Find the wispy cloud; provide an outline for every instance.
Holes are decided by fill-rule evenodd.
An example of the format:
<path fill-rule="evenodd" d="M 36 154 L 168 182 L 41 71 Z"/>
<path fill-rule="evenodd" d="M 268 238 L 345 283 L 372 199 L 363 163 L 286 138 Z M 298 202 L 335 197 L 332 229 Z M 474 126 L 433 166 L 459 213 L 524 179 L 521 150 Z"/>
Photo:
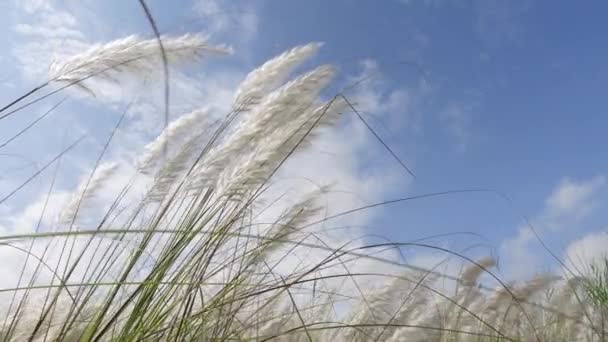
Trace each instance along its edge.
<path fill-rule="evenodd" d="M 446 132 L 455 142 L 456 150 L 459 152 L 464 152 L 469 141 L 473 122 L 473 114 L 479 105 L 475 102 L 461 102 L 459 103 L 449 103 L 444 110 L 439 113 L 439 118 Z"/>
<path fill-rule="evenodd" d="M 366 116 L 376 129 L 391 138 L 396 130 L 414 132 L 421 130 L 421 119 L 420 112 L 416 110 L 418 105 L 427 96 L 424 83 L 407 86 L 394 86 L 390 85 L 384 71 L 375 59 L 365 59 L 360 62 L 360 72 L 349 78 L 349 86 L 355 85 L 353 89 L 348 89 L 347 94 L 352 97 L 352 102 L 360 112 Z"/>
<path fill-rule="evenodd" d="M 482 40 L 486 44 L 494 46 L 516 43 L 520 40 L 525 31 L 522 18 L 528 12 L 535 2 L 534 0 L 514 1 L 488 0 L 398 0 L 398 2 L 408 5 L 423 5 L 435 8 L 449 6 L 454 6 L 460 8 L 465 8 L 470 14 L 472 19 L 471 26 L 476 33 Z"/>
<path fill-rule="evenodd" d="M 241 43 L 246 43 L 255 37 L 258 31 L 259 19 L 255 6 L 252 2 L 240 1 L 231 1 L 231 2 L 216 0 L 195 0 L 194 9 L 202 18 L 207 31 L 214 35 L 228 35 L 236 39 Z"/>
<path fill-rule="evenodd" d="M 36 80 L 45 79 L 48 66 L 52 60 L 62 58 L 79 52 L 87 47 L 86 36 L 80 29 L 78 20 L 70 13 L 55 6 L 51 1 L 43 0 L 29 0 L 27 1 L 15 1 L 15 14 L 18 19 L 11 29 L 23 38 L 15 40 L 15 44 L 12 48 L 12 55 L 16 60 L 22 74 L 29 80 Z"/>
<path fill-rule="evenodd" d="M 481 37 L 487 44 L 496 45 L 517 43 L 525 32 L 525 28 L 522 22 L 522 18 L 532 6 L 533 1 L 529 0 L 516 2 L 495 0 L 477 0 L 472 2 L 473 10 L 476 16 L 475 27 Z"/>

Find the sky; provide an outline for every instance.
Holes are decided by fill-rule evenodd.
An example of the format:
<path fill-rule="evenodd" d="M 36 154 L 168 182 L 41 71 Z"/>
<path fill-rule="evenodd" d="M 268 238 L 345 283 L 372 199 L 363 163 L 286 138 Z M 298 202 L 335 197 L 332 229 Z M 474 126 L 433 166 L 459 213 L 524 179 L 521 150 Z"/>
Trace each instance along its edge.
<path fill-rule="evenodd" d="M 383 206 L 351 220 L 360 227 L 347 233 L 350 239 L 362 239 L 369 243 L 387 240 L 405 242 L 441 234 L 453 234 L 424 241 L 477 256 L 492 255 L 498 257 L 502 277 L 519 280 L 545 270 L 560 271 L 560 266 L 529 230 L 532 225 L 549 250 L 569 265 L 580 266 L 608 252 L 608 205 L 606 132 L 608 99 L 604 94 L 608 80 L 608 50 L 605 15 L 607 2 L 580 2 L 475 0 L 293 1 L 148 0 L 148 4 L 162 33 L 170 35 L 198 32 L 208 35 L 211 42 L 230 46 L 234 52 L 230 56 L 205 60 L 203 64 L 172 74 L 171 118 L 202 104 L 218 111 L 226 110 L 238 84 L 248 72 L 270 58 L 297 45 L 318 41 L 324 44 L 313 63 L 331 63 L 340 71 L 328 94 L 344 89 L 374 130 L 416 176 L 410 177 L 351 112 L 340 126 L 324 134 L 310 151 L 294 160 L 282 176 L 286 179 L 311 178 L 320 182 L 332 182 L 344 194 L 331 199 L 334 211 L 397 198 L 454 190 L 485 189 L 492 191 L 447 194 Z M 17 140 L 0 148 L 0 197 L 6 195 L 76 138 L 83 134 L 87 137 L 61 163 L 56 207 L 90 166 L 115 123 L 129 103 L 133 104 L 110 152 L 110 158 L 126 162 L 163 128 L 162 88 L 132 81 L 120 89 L 105 85 L 94 97 L 78 90 L 56 94 L 0 122 L 0 138 L 6 139 L 67 96 L 52 118 L 46 118 Z M 0 43 L 4 48 L 0 55 L 0 100 L 3 105 L 46 79 L 50 63 L 92 46 L 133 34 L 149 37 L 153 34 L 137 1 L 109 0 L 11 0 L 0 3 L 0 21 L 7 25 L 0 33 Z M 32 230 L 54 168 L 49 168 L 21 191 L 0 205 L 0 231 L 4 234 Z M 421 248 L 404 251 L 409 262 L 430 267 L 441 258 L 435 253 Z"/>

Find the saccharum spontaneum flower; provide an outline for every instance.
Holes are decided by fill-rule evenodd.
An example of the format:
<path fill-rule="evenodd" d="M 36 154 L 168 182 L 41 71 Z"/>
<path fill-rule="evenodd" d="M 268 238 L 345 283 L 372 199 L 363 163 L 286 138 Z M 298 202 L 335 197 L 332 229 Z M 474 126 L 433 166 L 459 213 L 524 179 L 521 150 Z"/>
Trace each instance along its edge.
<path fill-rule="evenodd" d="M 154 70 L 160 61 L 158 43 L 156 39 L 146 39 L 133 35 L 103 44 L 92 45 L 88 50 L 64 60 L 54 62 L 49 66 L 50 81 L 74 83 L 93 77 L 114 82 L 118 82 L 120 76 L 128 75 L 141 76 Z M 204 36 L 189 34 L 175 37 L 167 36 L 162 37 L 163 44 L 169 64 L 176 65 L 196 61 L 208 56 L 229 54 L 232 50 L 228 47 L 211 45 Z"/>

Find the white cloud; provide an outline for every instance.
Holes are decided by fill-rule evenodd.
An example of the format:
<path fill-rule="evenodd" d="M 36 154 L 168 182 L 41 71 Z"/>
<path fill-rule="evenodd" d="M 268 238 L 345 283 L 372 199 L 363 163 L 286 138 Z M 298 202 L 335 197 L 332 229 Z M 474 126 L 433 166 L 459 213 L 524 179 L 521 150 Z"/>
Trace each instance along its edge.
<path fill-rule="evenodd" d="M 22 8 L 26 13 L 30 14 L 34 13 L 38 11 L 46 11 L 51 9 L 52 7 L 49 0 L 14 0 L 14 3 Z"/>
<path fill-rule="evenodd" d="M 558 183 L 545 202 L 545 208 L 530 222 L 541 237 L 546 233 L 559 231 L 567 228 L 587 217 L 596 206 L 596 197 L 605 184 L 604 176 L 599 176 L 592 179 L 578 182 L 565 178 Z M 505 273 L 512 277 L 521 278 L 529 275 L 538 270 L 542 264 L 541 255 L 546 252 L 541 248 L 529 226 L 525 225 L 519 227 L 517 236 L 503 242 L 501 248 L 504 258 Z M 536 251 L 541 250 L 540 254 Z"/>
<path fill-rule="evenodd" d="M 597 204 L 595 200 L 595 196 L 600 189 L 606 184 L 604 176 L 599 176 L 590 180 L 581 182 L 576 182 L 566 178 L 562 180 L 546 202 L 546 215 L 555 220 L 565 217 L 579 219 L 588 215 Z"/>
<path fill-rule="evenodd" d="M 44 217 L 41 217 L 46 199 L 46 195 L 40 197 L 33 201 L 18 215 L 5 217 L 7 222 L 3 225 L 6 227 L 10 227 L 10 233 L 15 234 L 26 234 L 34 231 L 40 219 L 42 218 L 41 225 L 42 229 L 47 228 L 52 224 L 62 207 L 67 201 L 69 196 L 69 192 L 63 191 L 55 191 L 49 198 Z"/>
<path fill-rule="evenodd" d="M 346 90 L 346 95 L 357 109 L 375 129 L 382 136 L 389 140 L 398 131 L 416 132 L 421 130 L 421 121 L 420 113 L 415 110 L 421 99 L 426 97 L 426 83 L 405 87 L 392 87 L 387 81 L 379 64 L 374 59 L 365 59 L 360 62 L 361 70 L 359 74 L 348 79 Z"/>
<path fill-rule="evenodd" d="M 524 279 L 540 269 L 541 265 L 541 258 L 535 250 L 540 248 L 536 245 L 532 246 L 535 238 L 529 227 L 525 226 L 520 226 L 517 230 L 517 234 L 515 238 L 508 239 L 501 244 L 501 256 L 500 260 L 502 271 L 507 277 L 517 279 Z"/>
<path fill-rule="evenodd" d="M 608 258 L 608 233 L 604 232 L 594 232 L 570 243 L 566 249 L 565 256 L 566 265 L 573 271 L 582 274 L 584 274 L 589 271 L 591 265 L 597 265 L 607 258 Z"/>
<path fill-rule="evenodd" d="M 74 30 L 70 29 L 64 26 L 54 27 L 48 27 L 35 25 L 25 24 L 18 24 L 13 27 L 15 32 L 25 35 L 34 36 L 40 36 L 44 38 L 67 37 L 82 39 L 84 37 L 81 31 Z"/>
<path fill-rule="evenodd" d="M 403 116 L 408 114 L 411 104 L 410 95 L 406 89 L 400 88 L 387 90 L 380 67 L 376 61 L 372 59 L 364 59 L 360 64 L 362 68 L 361 73 L 356 77 L 350 79 L 354 83 L 362 79 L 362 82 L 357 84 L 353 92 L 358 107 L 363 111 L 381 114 L 386 113 L 392 116 Z"/>
<path fill-rule="evenodd" d="M 214 35 L 228 34 L 232 37 L 237 37 L 242 43 L 246 43 L 255 37 L 257 33 L 259 20 L 256 10 L 251 2 L 233 1 L 230 2 L 217 0 L 196 0 L 194 8 L 203 19 L 206 26 L 207 31 Z"/>
<path fill-rule="evenodd" d="M 79 52 L 88 47 L 84 33 L 80 30 L 78 20 L 71 14 L 61 9 L 56 8 L 50 1 L 39 0 L 15 1 L 17 22 L 11 29 L 20 36 L 12 48 L 12 54 L 18 63 L 19 70 L 27 79 L 38 81 L 47 79 L 47 70 L 53 59 L 58 59 Z"/>

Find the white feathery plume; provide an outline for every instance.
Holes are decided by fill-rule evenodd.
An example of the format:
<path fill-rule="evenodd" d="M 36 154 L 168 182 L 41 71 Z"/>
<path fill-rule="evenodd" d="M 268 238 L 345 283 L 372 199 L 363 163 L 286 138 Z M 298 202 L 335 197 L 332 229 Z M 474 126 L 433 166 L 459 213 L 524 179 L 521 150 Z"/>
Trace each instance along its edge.
<path fill-rule="evenodd" d="M 270 305 L 264 306 L 257 319 L 262 319 L 263 324 L 256 333 L 259 336 L 269 336 L 280 335 L 282 331 L 289 322 L 290 319 L 293 319 L 294 313 L 293 307 L 291 303 L 274 301 L 274 306 Z M 253 319 L 257 316 L 254 314 L 247 318 L 249 319 Z"/>
<path fill-rule="evenodd" d="M 466 309 L 474 313 L 477 311 L 471 310 L 471 306 L 480 303 L 483 296 L 481 292 L 475 286 L 483 271 L 496 266 L 496 260 L 491 257 L 486 257 L 477 261 L 476 264 L 470 264 L 464 269 L 459 278 L 460 280 L 455 294 L 452 298 L 453 302 L 446 301 L 444 314 L 448 327 L 457 330 L 464 330 L 464 328 L 470 328 L 479 323 L 478 320 L 465 310 Z"/>
<path fill-rule="evenodd" d="M 413 320 L 410 324 L 417 327 L 405 327 L 396 329 L 394 333 L 386 340 L 387 342 L 410 341 L 440 341 L 440 339 L 442 332 L 438 330 L 425 329 L 424 327 L 433 327 L 442 328 L 441 321 L 441 302 L 439 298 L 435 298 L 429 293 L 425 304 L 424 311 Z"/>
<path fill-rule="evenodd" d="M 546 288 L 552 284 L 558 277 L 547 275 L 540 275 L 527 282 L 522 286 L 513 288 L 510 293 L 504 288 L 500 288 L 494 291 L 492 295 L 487 299 L 487 303 L 483 311 L 487 315 L 484 318 L 487 322 L 496 326 L 508 326 L 512 328 L 516 327 L 520 329 L 529 328 L 528 324 L 521 323 L 528 323 L 528 318 L 535 318 L 529 315 L 523 315 L 530 310 L 522 311 L 521 303 L 529 300 L 531 296 Z M 530 332 L 531 336 L 535 335 Z"/>
<path fill-rule="evenodd" d="M 309 43 L 309 44 L 298 46 L 275 57 L 249 73 L 241 83 L 236 92 L 235 99 L 235 107 L 240 107 L 241 105 L 256 104 L 269 92 L 272 91 L 285 82 L 290 73 L 297 67 L 317 53 L 322 44 L 320 43 Z"/>
<path fill-rule="evenodd" d="M 512 291 L 516 299 L 520 301 L 524 301 L 528 300 L 531 296 L 548 287 L 554 282 L 561 278 L 550 274 L 543 274 L 537 276 L 529 281 L 523 286 Z"/>
<path fill-rule="evenodd" d="M 157 39 L 144 39 L 136 35 L 132 35 L 127 37 L 115 40 L 108 43 L 94 45 L 86 51 L 76 55 L 64 61 L 56 61 L 51 64 L 49 72 L 52 81 L 65 82 L 74 82 L 93 76 L 115 81 L 115 76 L 122 73 L 139 74 L 154 71 L 155 66 L 154 61 L 158 60 L 159 49 Z M 224 55 L 231 52 L 230 48 L 223 46 L 213 46 L 208 43 L 206 38 L 200 35 L 187 34 L 177 37 L 162 37 L 163 44 L 169 63 L 182 63 L 200 59 L 205 56 L 218 55 Z"/>
<path fill-rule="evenodd" d="M 269 160 L 269 156 L 279 157 L 271 153 L 276 151 L 276 147 L 284 143 L 284 137 L 293 133 L 294 128 L 301 129 L 297 124 L 305 122 L 314 112 L 314 103 L 319 93 L 329 82 L 333 77 L 335 73 L 333 68 L 329 66 L 321 66 L 308 73 L 297 78 L 267 96 L 257 108 L 251 112 L 235 131 L 231 133 L 219 147 L 211 151 L 207 157 L 202 161 L 190 187 L 196 189 L 206 186 L 215 186 L 219 178 L 232 179 L 226 176 L 226 172 L 233 170 L 232 174 L 242 175 L 241 170 L 247 166 L 231 168 L 231 163 L 245 158 L 250 160 L 249 165 L 260 164 L 254 161 Z M 251 158 L 253 152 L 264 158 Z M 226 184 L 235 184 L 231 181 Z"/>
<path fill-rule="evenodd" d="M 114 173 L 118 166 L 116 163 L 101 163 L 96 169 L 90 180 L 87 178 L 82 181 L 75 192 L 72 195 L 68 203 L 60 213 L 59 216 L 59 221 L 62 223 L 69 223 L 76 218 L 77 212 L 86 207 L 87 202 L 91 200 L 97 192 Z"/>
<path fill-rule="evenodd" d="M 440 323 L 432 322 L 433 318 L 439 318 L 438 313 L 442 313 L 443 315 L 447 315 L 446 311 L 441 304 L 449 306 L 453 304 L 451 302 L 439 297 L 431 290 L 430 286 L 436 282 L 439 276 L 434 274 L 427 277 L 422 284 L 427 288 L 418 288 L 416 292 L 412 293 L 412 297 L 407 304 L 398 311 L 392 323 L 415 325 L 437 325 Z M 412 337 L 425 332 L 419 329 L 403 327 L 388 331 L 386 341 L 400 341 L 404 335 L 408 335 L 413 332 Z"/>
<path fill-rule="evenodd" d="M 146 145 L 144 149 L 143 155 L 139 161 L 137 169 L 144 174 L 150 173 L 154 167 L 158 165 L 159 161 L 162 159 L 163 149 L 166 144 L 170 144 L 175 141 L 178 146 L 185 138 L 195 134 L 201 134 L 206 124 L 206 120 L 209 112 L 205 109 L 200 109 L 181 116 L 173 121 L 158 135 L 156 139 Z"/>
<path fill-rule="evenodd" d="M 286 84 L 263 99 L 259 106 L 253 111 L 246 122 L 243 122 L 241 128 L 249 128 L 247 129 L 240 129 L 235 132 L 240 138 L 240 134 L 245 133 L 247 139 L 255 132 L 271 133 L 287 124 L 291 122 L 297 117 L 304 114 L 304 110 L 309 110 L 319 95 L 333 79 L 336 73 L 335 68 L 330 65 L 322 65 L 309 72 L 300 76 Z"/>
<path fill-rule="evenodd" d="M 481 327 L 481 330 L 489 328 L 478 319 L 484 314 L 475 308 L 479 307 L 486 298 L 482 292 L 476 287 L 468 287 L 466 291 L 460 291 L 453 300 L 459 305 L 451 303 L 445 303 L 449 306 L 454 308 L 446 313 L 446 319 L 449 328 L 457 330 L 468 331 L 474 331 L 477 327 Z M 489 333 L 495 334 L 496 332 L 490 329 Z M 477 316 L 476 318 L 473 314 Z"/>
<path fill-rule="evenodd" d="M 280 88 L 266 96 L 258 106 L 240 123 L 238 128 L 229 135 L 227 142 L 232 148 L 238 152 L 253 139 L 259 139 L 279 133 L 287 125 L 292 124 L 297 117 L 306 114 L 306 110 L 310 109 L 322 90 L 328 85 L 335 75 L 335 69 L 329 65 L 322 65 L 303 75 L 287 83 Z"/>
<path fill-rule="evenodd" d="M 474 286 L 477 280 L 484 270 L 484 269 L 488 269 L 496 266 L 496 260 L 491 257 L 486 257 L 476 262 L 479 265 L 472 264 L 465 268 L 460 277 L 462 285 L 467 286 Z"/>
<path fill-rule="evenodd" d="M 582 278 L 574 277 L 576 278 L 571 278 L 563 282 L 557 290 L 556 294 L 552 297 L 552 301 L 555 306 L 559 307 L 561 311 L 566 312 L 575 312 L 580 310 L 580 304 L 576 298 L 576 292 L 580 290 L 583 280 Z"/>
<path fill-rule="evenodd" d="M 355 308 L 351 313 L 354 313 L 348 321 L 349 325 L 367 324 L 371 323 L 378 324 L 387 323 L 392 319 L 392 323 L 402 324 L 407 322 L 409 318 L 423 312 L 426 308 L 425 304 L 432 296 L 425 288 L 438 279 L 433 275 L 426 275 L 416 272 L 406 272 L 393 280 L 385 286 L 372 291 L 366 298 L 365 302 Z M 379 335 L 386 336 L 392 335 L 394 328 L 383 329 L 382 327 L 365 328 L 365 333 L 356 329 L 350 329 L 344 332 L 345 340 L 352 341 L 367 341 L 369 336 L 374 337 Z M 416 283 L 419 281 L 420 277 L 425 277 L 421 282 L 422 286 L 415 288 Z M 403 301 L 407 299 L 407 303 Z"/>
<path fill-rule="evenodd" d="M 510 285 L 506 283 L 506 286 L 497 288 L 493 291 L 491 296 L 487 299 L 485 310 L 493 311 L 498 309 L 504 304 L 510 304 L 512 297 L 509 287 Z"/>
<path fill-rule="evenodd" d="M 309 141 L 312 130 L 304 140 L 306 134 L 319 118 L 318 126 L 332 121 L 336 115 L 338 106 L 334 106 L 333 103 L 328 103 L 306 111 L 299 117 L 294 119 L 289 125 L 285 125 L 282 130 L 277 129 L 274 134 L 258 142 L 254 150 L 240 159 L 234 168 L 228 168 L 220 174 L 217 184 L 218 193 L 225 196 L 243 196 L 264 182 L 288 154 L 292 150 L 296 147 L 300 149 L 306 147 L 305 142 Z M 301 140 L 303 144 L 297 145 Z"/>
<path fill-rule="evenodd" d="M 273 226 L 265 234 L 270 240 L 264 241 L 262 245 L 254 255 L 253 260 L 254 263 L 264 260 L 279 248 L 284 245 L 284 241 L 288 240 L 290 236 L 297 232 L 299 227 L 303 225 L 319 213 L 322 208 L 317 203 L 320 194 L 328 190 L 324 187 L 318 190 L 312 191 L 302 197 L 300 201 L 289 208 L 285 212 Z"/>
<path fill-rule="evenodd" d="M 204 132 L 207 128 L 202 128 L 197 134 L 189 139 L 186 143 L 182 144 L 177 154 L 161 167 L 155 175 L 153 185 L 146 197 L 146 201 L 162 201 L 177 181 L 179 181 L 186 171 L 192 164 L 197 153 L 202 145 L 205 136 Z"/>

